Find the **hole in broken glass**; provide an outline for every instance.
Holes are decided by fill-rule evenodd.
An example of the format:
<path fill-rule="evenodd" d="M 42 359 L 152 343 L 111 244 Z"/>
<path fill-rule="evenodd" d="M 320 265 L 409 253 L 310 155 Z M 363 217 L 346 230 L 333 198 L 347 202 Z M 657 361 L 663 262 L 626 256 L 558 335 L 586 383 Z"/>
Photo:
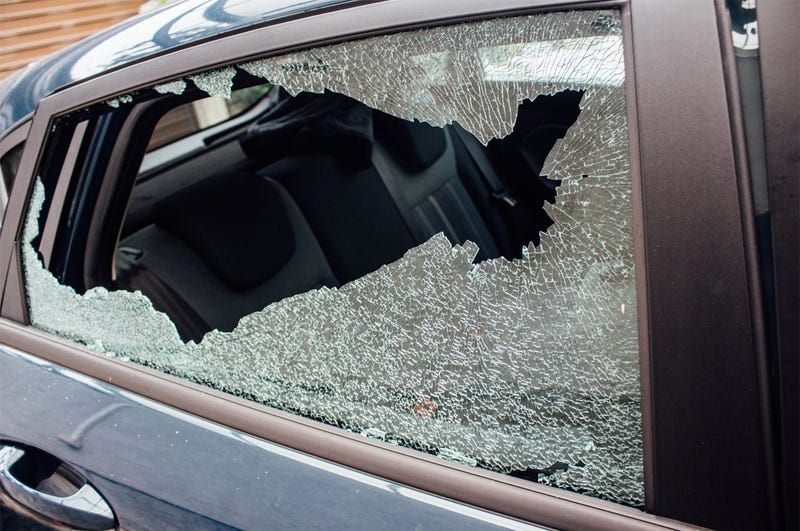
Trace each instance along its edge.
<path fill-rule="evenodd" d="M 31 321 L 35 326 L 104 352 L 371 437 L 427 451 L 462 464 L 525 475 L 542 482 L 633 505 L 643 503 L 641 429 L 629 172 L 619 17 L 615 11 L 584 11 L 489 21 L 369 39 L 238 65 L 239 69 L 278 84 L 296 101 L 336 91 L 386 115 L 383 126 L 397 126 L 395 119 L 416 120 L 463 142 L 457 123 L 493 152 L 524 159 L 553 197 L 536 197 L 545 222 L 524 236 L 529 245 L 504 259 L 499 251 L 473 262 L 491 244 L 453 243 L 436 229 L 414 235 L 396 259 L 362 271 L 344 261 L 319 271 L 303 292 L 246 312 L 224 332 L 217 329 L 184 344 L 175 323 L 141 293 L 95 287 L 80 295 L 57 281 L 41 264 L 32 245 L 25 244 L 24 257 Z M 580 113 L 560 140 L 526 156 L 499 143 L 525 121 L 525 107 L 567 91 L 580 96 Z M 447 212 L 458 211 L 461 191 L 424 195 L 422 213 L 399 206 L 415 182 L 394 189 L 383 180 L 388 205 L 394 204 L 403 225 L 416 226 L 415 220 L 442 219 L 442 233 L 459 233 Z M 423 155 L 433 142 L 424 132 L 411 134 L 425 140 L 401 149 L 389 141 L 377 155 L 377 164 L 400 161 L 386 170 L 411 177 L 432 166 Z M 287 146 L 273 122 L 252 123 L 251 151 L 262 157 L 272 148 L 288 152 L 304 145 Z M 270 211 L 284 210 L 284 228 L 292 224 L 293 207 L 288 208 L 292 179 L 273 179 L 280 186 L 260 187 L 249 197 L 272 202 Z M 509 194 L 487 182 L 480 149 L 461 157 L 484 175 L 479 179 L 497 208 L 512 209 L 527 190 Z M 229 68 L 192 77 L 195 86 L 225 96 L 237 73 Z M 270 261 L 279 254 L 271 244 L 269 256 L 254 260 L 252 270 L 231 280 L 244 290 L 265 271 L 278 275 L 284 266 Z M 164 220 L 161 225 L 189 240 L 192 253 L 208 244 L 178 219 Z M 43 190 L 37 185 L 25 231 L 26 243 L 36 237 Z M 303 176 L 281 158 L 264 164 L 265 176 Z M 158 93 L 181 93 L 187 84 L 181 80 L 156 86 Z M 206 229 L 214 231 L 238 212 L 221 212 Z M 283 248 L 295 250 L 303 246 L 308 234 L 296 234 Z M 548 139 L 548 117 L 540 114 L 532 121 Z M 350 272 L 340 287 L 326 287 L 339 270 Z M 232 265 L 221 260 L 211 268 L 224 277 Z M 358 151 L 359 135 L 350 135 L 347 154 Z M 319 244 L 305 257 L 326 255 Z M 141 248 L 127 245 L 134 260 Z M 155 283 L 166 294 L 172 283 Z M 367 152 L 367 163 L 376 164 L 374 152 Z M 232 241 L 228 257 L 241 250 Z M 164 235 L 149 234 L 151 244 Z M 303 134 L 324 134 L 324 127 Z M 360 124 L 347 122 L 351 133 Z M 351 169 L 359 157 L 349 156 Z"/>

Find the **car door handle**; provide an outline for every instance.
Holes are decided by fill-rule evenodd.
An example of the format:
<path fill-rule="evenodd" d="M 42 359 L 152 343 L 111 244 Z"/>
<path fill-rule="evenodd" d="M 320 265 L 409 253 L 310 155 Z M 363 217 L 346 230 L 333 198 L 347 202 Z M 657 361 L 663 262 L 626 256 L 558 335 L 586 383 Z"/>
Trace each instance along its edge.
<path fill-rule="evenodd" d="M 24 450 L 12 446 L 2 445 L 0 449 L 0 484 L 9 496 L 19 503 L 36 512 L 61 522 L 69 526 L 93 530 L 103 530 L 113 528 L 115 524 L 114 514 L 109 506 L 99 493 L 88 483 L 84 484 L 78 491 L 68 497 L 60 497 L 36 490 L 24 484 L 14 477 L 11 471 L 12 466 L 25 455 Z"/>

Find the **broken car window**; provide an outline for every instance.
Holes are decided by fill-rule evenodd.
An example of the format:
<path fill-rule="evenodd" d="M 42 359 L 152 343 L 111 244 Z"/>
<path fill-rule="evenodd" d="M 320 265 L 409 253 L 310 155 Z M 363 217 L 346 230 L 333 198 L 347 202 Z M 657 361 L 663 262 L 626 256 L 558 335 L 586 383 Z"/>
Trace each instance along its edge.
<path fill-rule="evenodd" d="M 37 184 L 26 225 L 24 259 L 31 320 L 35 326 L 93 349 L 370 437 L 421 450 L 460 463 L 509 474 L 635 506 L 643 505 L 643 467 L 631 195 L 620 18 L 616 11 L 577 11 L 483 21 L 377 37 L 252 61 L 156 86 L 157 97 L 176 98 L 176 107 L 194 92 L 227 97 L 239 78 L 272 84 L 262 113 L 198 153 L 173 152 L 170 164 L 149 167 L 133 188 L 116 253 L 113 284 L 74 290 L 43 268 L 33 245 L 45 188 Z M 120 106 L 134 105 L 144 92 L 117 101 Z"/>

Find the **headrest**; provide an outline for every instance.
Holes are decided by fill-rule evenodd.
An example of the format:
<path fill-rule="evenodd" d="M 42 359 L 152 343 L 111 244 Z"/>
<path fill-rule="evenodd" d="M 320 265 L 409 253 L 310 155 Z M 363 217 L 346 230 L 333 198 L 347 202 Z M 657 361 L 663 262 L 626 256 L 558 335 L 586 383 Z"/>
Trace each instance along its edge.
<path fill-rule="evenodd" d="M 156 224 L 181 239 L 200 256 L 209 268 L 225 283 L 234 290 L 244 290 L 260 284 L 281 269 L 294 253 L 295 243 L 291 220 L 275 184 L 264 178 L 249 174 L 235 174 L 205 180 L 189 187 L 157 204 L 155 210 Z"/>
<path fill-rule="evenodd" d="M 407 172 L 416 173 L 428 167 L 441 157 L 446 148 L 446 140 L 442 129 L 423 123 L 404 120 L 376 110 L 373 117 L 375 136 L 385 147 L 396 163 Z"/>
<path fill-rule="evenodd" d="M 265 166 L 284 157 L 323 152 L 340 159 L 358 169 L 368 166 L 371 162 L 373 138 L 371 110 L 357 101 L 344 95 L 327 91 L 322 94 L 302 93 L 293 98 L 281 88 L 276 86 L 272 91 L 279 91 L 276 104 L 248 128 L 240 140 L 243 149 L 248 156 L 257 159 Z"/>

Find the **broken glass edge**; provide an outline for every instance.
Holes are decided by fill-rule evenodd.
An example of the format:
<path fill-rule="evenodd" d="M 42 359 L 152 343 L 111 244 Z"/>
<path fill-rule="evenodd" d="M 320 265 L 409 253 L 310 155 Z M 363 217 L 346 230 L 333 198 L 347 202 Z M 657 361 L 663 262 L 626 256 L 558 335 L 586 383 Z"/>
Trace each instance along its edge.
<path fill-rule="evenodd" d="M 624 81 L 624 69 L 621 28 L 617 12 L 609 10 L 583 13 L 579 11 L 532 15 L 524 17 L 490 19 L 479 23 L 467 23 L 428 29 L 414 30 L 395 34 L 339 43 L 283 55 L 248 61 L 187 76 L 198 89 L 209 95 L 230 99 L 237 69 L 281 86 L 294 96 L 302 92 L 320 93 L 326 90 L 354 98 L 370 107 L 409 121 L 417 121 L 440 127 L 457 123 L 471 133 L 484 145 L 494 138 L 501 139 L 510 134 L 516 121 L 518 105 L 527 99 L 531 100 L 540 95 L 551 95 L 564 90 L 583 90 L 586 84 L 577 82 L 569 75 L 561 74 L 567 80 L 549 79 L 538 91 L 516 92 L 516 101 L 510 102 L 505 118 L 489 132 L 481 126 L 489 121 L 482 115 L 472 117 L 463 113 L 450 116 L 428 116 L 410 111 L 405 104 L 400 108 L 388 104 L 381 98 L 371 98 L 347 89 L 348 79 L 356 74 L 351 72 L 346 49 L 359 46 L 356 55 L 369 51 L 369 47 L 389 39 L 404 42 L 415 38 L 435 36 L 436 32 L 476 28 L 482 33 L 477 38 L 487 42 L 496 27 L 513 21 L 520 28 L 525 28 L 532 33 L 546 33 L 548 22 L 560 18 L 571 17 L 571 25 L 566 37 L 557 34 L 558 25 L 548 33 L 537 37 L 550 37 L 543 42 L 567 39 L 595 39 L 599 47 L 598 53 L 615 53 L 617 58 L 609 72 L 608 62 L 596 61 L 596 73 L 584 72 L 583 77 L 602 84 L 611 85 Z M 323 73 L 331 71 L 331 66 L 322 64 L 322 58 L 326 53 L 332 57 L 346 60 L 339 67 L 347 73 L 347 79 L 321 79 Z M 187 82 L 180 78 L 153 86 L 159 93 L 182 94 Z M 600 19 L 607 20 L 608 34 L 585 37 L 584 33 Z M 113 107 L 132 102 L 129 95 L 105 101 Z M 286 78 L 286 72 L 293 74 L 303 73 L 313 77 L 302 79 L 300 85 Z M 618 47 L 610 51 L 604 37 L 613 37 Z M 510 60 L 504 66 L 513 71 L 515 62 Z M 370 72 L 359 72 L 367 78 Z M 321 66 L 313 65 L 314 60 L 320 62 Z M 539 40 L 526 44 L 540 44 Z M 375 57 L 380 57 L 376 50 Z"/>
<path fill-rule="evenodd" d="M 221 68 L 199 73 L 188 77 L 195 85 L 199 89 L 205 92 L 211 96 L 221 97 L 226 99 L 230 99 L 232 93 L 233 81 L 237 71 L 235 67 L 231 66 L 227 66 Z"/>
<path fill-rule="evenodd" d="M 38 217 L 33 223 L 30 213 L 39 211 L 44 196 L 41 183 L 37 183 L 37 191 L 34 195 L 26 226 L 26 244 L 24 252 L 26 272 L 26 284 L 30 280 L 31 287 L 35 284 L 42 286 L 45 293 L 49 290 L 50 295 L 62 288 L 72 293 L 61 293 L 65 298 L 74 298 L 81 304 L 90 300 L 105 302 L 113 308 L 119 305 L 134 313 L 141 315 L 140 310 L 148 313 L 148 319 L 152 318 L 150 324 L 154 330 L 160 330 L 158 336 L 160 340 L 155 343 L 135 340 L 137 330 L 133 330 L 133 336 L 127 344 L 99 339 L 86 339 L 83 330 L 85 326 L 68 326 L 68 323 L 55 320 L 48 325 L 47 318 L 39 319 L 38 310 L 32 310 L 40 303 L 34 302 L 37 297 L 34 289 L 28 289 L 31 293 L 32 322 L 41 328 L 84 344 L 93 349 L 107 354 L 125 357 L 160 369 L 173 374 L 239 394 L 251 394 L 240 380 L 233 387 L 209 367 L 202 367 L 198 374 L 197 362 L 191 359 L 199 351 L 203 351 L 208 356 L 204 345 L 218 345 L 235 336 L 238 327 L 231 332 L 212 331 L 205 336 L 200 344 L 191 343 L 185 344 L 180 340 L 174 325 L 166 315 L 155 310 L 147 297 L 138 292 L 110 291 L 100 287 L 94 288 L 79 296 L 70 287 L 61 285 L 49 272 L 43 268 L 31 243 L 32 238 L 28 231 L 30 226 L 34 238 L 38 230 Z M 532 256 L 544 256 L 551 240 L 554 246 L 561 244 L 561 235 L 570 224 L 568 219 L 561 219 L 570 216 L 559 199 L 580 193 L 582 183 L 576 175 L 567 174 L 562 177 L 564 181 L 558 191 L 556 205 L 545 205 L 555 222 L 554 227 L 542 234 L 542 244 L 538 249 L 530 246 L 526 249 L 522 261 L 532 260 Z M 560 159 L 559 153 L 568 153 L 572 150 L 565 147 L 582 140 L 577 132 L 583 129 L 583 122 L 590 117 L 597 90 L 573 83 L 561 85 L 552 85 L 550 94 L 567 89 L 586 90 L 581 106 L 582 111 L 576 123 L 569 129 L 566 138 L 556 143 L 561 149 L 554 148 L 548 157 L 547 166 L 551 168 L 554 175 L 558 175 L 560 169 L 556 161 Z M 541 433 L 539 439 L 557 447 L 567 439 L 571 439 L 574 444 L 571 452 L 556 451 L 550 452 L 540 444 L 530 449 L 541 455 L 535 462 L 522 463 L 517 466 L 535 466 L 544 468 L 563 459 L 567 453 L 567 460 L 574 462 L 584 462 L 576 453 L 591 447 L 592 443 L 591 439 L 578 434 L 559 433 L 557 437 L 548 437 L 548 433 Z M 485 282 L 492 271 L 502 266 L 489 260 L 476 265 L 470 263 L 478 248 L 469 242 L 463 246 L 451 246 L 443 236 L 437 235 L 427 242 L 410 250 L 406 255 L 430 245 L 443 250 L 447 247 L 453 256 L 460 255 L 467 258 L 466 264 L 462 261 L 462 267 L 467 267 L 467 275 Z M 479 460 L 450 446 L 440 445 L 436 451 L 441 457 L 459 462 Z M 272 402 L 261 400 L 265 403 L 301 413 L 305 412 L 307 416 L 319 415 L 319 411 L 308 411 L 301 400 L 294 403 L 276 404 L 274 393 Z M 216 87 L 210 89 L 220 95 L 230 91 L 235 71 L 228 71 L 211 77 L 217 82 L 225 81 L 226 87 Z M 347 428 L 356 431 L 368 431 L 388 433 L 375 426 L 373 422 L 369 422 L 371 415 L 361 415 L 362 422 L 360 429 L 357 421 Z M 339 418 L 352 417 L 355 404 L 349 404 L 336 414 Z M 632 505 L 642 498 L 639 494 L 628 495 L 617 492 L 611 498 L 633 500 Z M 576 481 L 578 480 L 563 479 L 568 473 L 556 473 L 551 476 L 553 482 Z M 498 127 L 490 138 L 500 138 L 511 132 Z M 628 173 L 627 158 L 623 157 L 625 163 L 622 168 L 616 168 L 617 177 Z M 640 418 L 635 415 L 634 431 L 641 431 Z M 542 93 L 529 93 L 525 98 L 519 97 L 518 101 L 534 98 Z M 303 297 L 314 291 L 286 299 L 274 304 L 282 304 L 298 297 Z M 510 261 L 501 258 L 496 261 L 505 265 L 516 263 L 520 260 Z M 638 390 L 638 364 L 632 376 Z M 410 428 L 418 433 L 426 431 L 422 425 Z M 594 174 L 599 177 L 614 177 L 613 172 L 606 172 L 606 175 Z M 630 311 L 635 315 L 635 300 L 630 303 Z M 139 343 L 139 349 L 133 348 L 127 353 L 128 347 L 137 347 L 130 343 Z M 147 352 L 136 352 L 142 348 L 141 342 L 145 344 Z M 199 85 L 195 78 L 191 78 L 199 88 L 206 81 L 202 80 Z M 392 410 L 383 412 L 389 416 L 398 414 Z M 262 312 L 257 312 L 243 318 L 240 324 L 252 316 Z M 336 291 L 328 288 L 323 288 L 317 292 Z M 628 132 L 623 118 L 623 132 Z M 630 179 L 628 175 L 626 184 L 630 188 Z M 641 444 L 637 444 L 635 449 L 641 451 Z M 636 480 L 640 479 L 640 474 L 635 473 Z M 132 330 L 119 330 L 123 334 Z M 464 434 L 458 434 L 456 438 L 463 438 Z M 425 116 L 413 118 L 420 121 Z M 348 284 L 337 291 L 341 291 L 347 288 Z M 424 422 L 430 427 L 430 419 Z M 578 472 L 573 472 L 572 476 L 579 476 Z M 37 269 L 41 274 L 37 280 Z M 41 194 L 41 199 L 37 199 L 37 194 Z M 639 492 L 638 487 L 634 487 L 634 491 Z M 634 482 L 641 486 L 642 481 Z M 231 82 L 229 87 L 225 79 Z M 477 137 L 486 142 L 486 138 Z M 599 495 L 603 497 L 602 488 Z M 502 433 L 497 436 L 502 439 Z M 397 262 L 404 261 L 405 257 Z M 607 492 L 604 497 L 609 497 Z M 565 169 L 562 173 L 568 173 Z M 628 204 L 625 210 L 629 210 Z M 137 327 L 142 323 L 136 323 Z"/>
<path fill-rule="evenodd" d="M 121 104 L 133 103 L 134 98 L 132 93 L 124 94 L 117 97 L 105 100 L 105 104 L 113 108 L 119 108 Z"/>
<path fill-rule="evenodd" d="M 230 332 L 212 331 L 206 334 L 200 344 L 182 342 L 174 325 L 167 315 L 155 309 L 149 299 L 139 291 L 131 292 L 120 290 L 110 291 L 103 287 L 94 287 L 79 296 L 71 287 L 63 285 L 43 266 L 32 244 L 38 233 L 38 213 L 44 201 L 44 185 L 37 178 L 24 232 L 24 255 L 31 321 L 37 327 L 85 345 L 91 349 L 113 357 L 122 357 L 185 378 L 230 392 L 231 388 L 219 385 L 220 374 L 226 374 L 236 367 L 219 367 L 219 373 L 212 370 L 216 347 L 221 343 L 229 342 L 239 334 L 243 324 L 271 307 L 291 305 L 294 299 L 312 296 L 315 292 L 329 296 L 335 292 L 352 291 L 355 283 L 366 280 L 393 265 L 388 265 L 340 288 L 322 288 L 284 299 L 242 319 L 239 326 Z M 441 232 L 425 243 L 409 250 L 407 254 L 424 252 L 426 246 L 442 257 L 460 258 L 462 272 L 469 276 L 481 264 L 471 264 L 479 248 L 472 242 L 453 246 Z M 103 307 L 95 316 L 94 326 L 108 336 L 129 333 L 128 338 L 120 340 L 86 339 L 85 334 L 86 322 L 83 318 L 81 308 L 91 301 Z M 252 395 L 264 403 L 303 413 L 307 416 L 318 416 L 320 411 L 306 411 L 301 402 L 291 404 L 287 399 L 275 400 L 287 390 L 281 387 L 280 392 L 267 396 Z M 548 441 L 547 447 L 556 449 L 565 439 L 576 436 L 567 430 L 545 430 L 535 439 Z M 458 462 L 477 460 L 453 448 L 443 446 L 438 452 L 445 458 L 457 457 Z M 574 456 L 555 450 L 555 455 L 543 460 L 548 464 L 554 460 L 576 460 Z M 346 404 L 335 416 L 345 418 L 358 409 L 357 404 Z M 584 449 L 591 446 L 591 440 L 577 428 L 578 446 Z M 430 431 L 431 420 L 426 420 L 423 425 L 402 433 Z M 476 433 L 466 428 L 458 437 L 473 439 Z M 198 375 L 198 357 L 208 363 L 199 364 L 202 369 Z M 47 307 L 44 318 L 40 318 L 40 309 L 45 308 L 46 301 Z M 482 430 L 480 438 L 487 439 L 487 430 Z M 148 330 L 147 338 L 140 336 L 141 330 Z M 418 423 L 419 419 L 412 417 L 410 424 Z M 390 417 L 397 412 L 385 411 Z M 53 319 L 54 313 L 62 318 Z M 498 439 L 503 439 L 502 434 L 497 434 Z M 309 391 L 299 390 L 301 395 Z M 368 419 L 365 425 L 373 425 Z M 438 426 L 447 430 L 450 426 Z M 125 319 L 126 312 L 131 319 Z"/>
<path fill-rule="evenodd" d="M 185 90 L 187 86 L 186 81 L 182 78 L 178 78 L 178 79 L 155 85 L 153 87 L 155 91 L 161 94 L 166 94 L 170 93 L 176 95 L 181 95 Z"/>
<path fill-rule="evenodd" d="M 386 58 L 399 69 L 403 64 L 400 60 L 416 58 L 402 56 L 403 48 L 414 38 L 433 40 L 434 47 L 443 43 L 436 40 L 437 32 L 466 30 L 476 34 L 474 38 L 492 48 L 496 29 L 506 30 L 506 35 L 523 34 L 527 37 L 546 37 L 541 40 L 551 42 L 570 37 L 582 38 L 600 18 L 606 20 L 609 33 L 603 36 L 616 38 L 615 61 L 596 61 L 595 73 L 586 72 L 583 77 L 594 81 L 597 77 L 605 80 L 609 77 L 608 64 L 613 64 L 612 72 L 618 76 L 620 86 L 624 80 L 624 67 L 621 26 L 618 13 L 610 10 L 584 12 L 578 11 L 532 15 L 521 17 L 492 19 L 476 23 L 467 23 L 428 29 L 414 30 L 390 35 L 340 43 L 242 63 L 235 66 L 252 75 L 281 86 L 293 97 L 302 92 L 322 93 L 327 90 L 345 95 L 395 117 L 441 127 L 457 122 L 485 145 L 494 138 L 501 139 L 510 134 L 516 121 L 519 104 L 527 99 L 532 100 L 541 95 L 551 95 L 564 90 L 583 90 L 587 84 L 577 83 L 568 75 L 566 82 L 553 77 L 535 91 L 521 91 L 518 86 L 512 88 L 516 99 L 507 103 L 502 122 L 492 124 L 491 131 L 483 128 L 497 114 L 494 108 L 486 115 L 471 112 L 442 116 L 439 111 L 430 116 L 410 110 L 408 106 L 426 103 L 416 101 L 414 97 L 398 98 L 397 105 L 387 105 L 387 98 L 377 96 L 383 92 L 373 90 L 379 68 L 368 71 L 354 72 L 358 67 L 348 58 L 366 55 L 379 59 Z M 365 94 L 363 85 L 356 85 L 353 90 L 348 90 L 351 80 L 360 75 L 371 81 Z M 392 72 L 390 67 L 386 75 L 394 83 L 401 84 L 404 78 L 399 71 Z M 324 76 L 338 67 L 344 74 L 338 79 Z M 386 39 L 400 43 L 390 53 L 386 53 Z M 340 59 L 341 64 L 333 65 L 322 62 L 327 53 L 330 59 Z M 299 73 L 307 74 L 298 81 L 286 76 Z M 516 57 L 507 58 L 508 68 L 513 70 Z M 561 21 L 553 27 L 547 26 L 560 18 L 569 19 L 567 25 Z M 559 34 L 560 26 L 567 27 L 566 35 Z M 459 49 L 457 43 L 451 43 L 453 47 L 448 53 Z M 510 23 L 516 26 L 509 31 L 504 25 Z M 610 52 L 605 45 L 598 52 Z M 547 61 L 542 61 L 540 67 L 547 68 Z M 525 42 L 534 45 L 540 42 L 535 40 Z M 369 50 L 377 43 L 376 50 Z M 355 46 L 356 51 L 347 51 Z"/>

